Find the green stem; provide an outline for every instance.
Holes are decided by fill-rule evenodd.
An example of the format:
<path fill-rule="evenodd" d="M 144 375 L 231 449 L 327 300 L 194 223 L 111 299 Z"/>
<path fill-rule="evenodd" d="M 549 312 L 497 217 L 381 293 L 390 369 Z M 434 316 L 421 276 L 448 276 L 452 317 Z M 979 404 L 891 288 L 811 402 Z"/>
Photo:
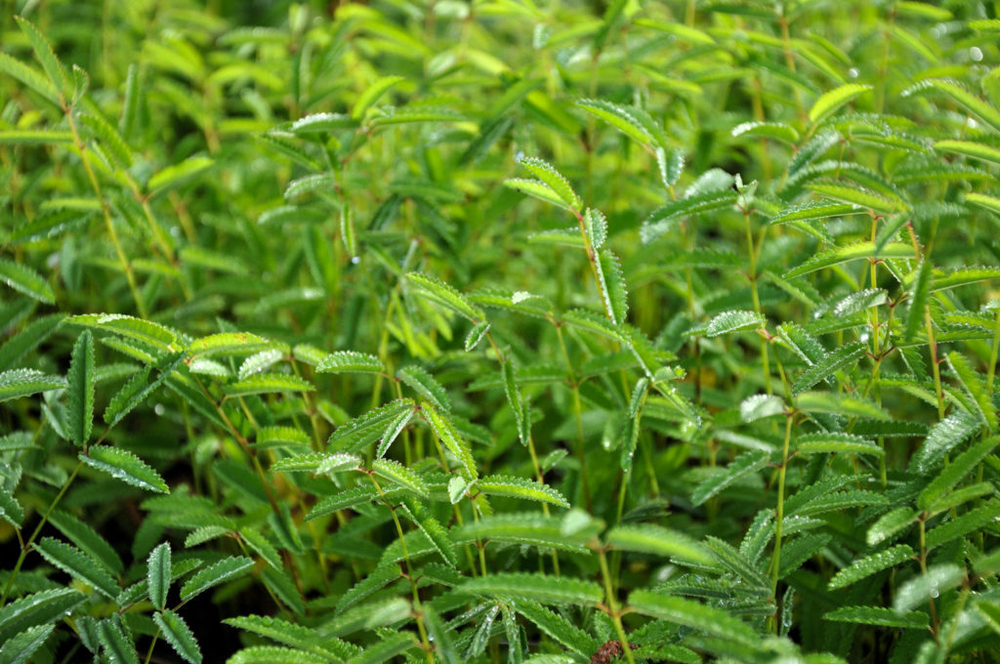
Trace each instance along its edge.
<path fill-rule="evenodd" d="M 785 484 L 791 433 L 793 421 L 793 414 L 789 413 L 786 417 L 786 424 L 784 437 L 782 459 L 779 471 L 779 482 L 776 515 L 775 543 L 772 564 L 772 593 L 775 593 L 775 604 L 777 604 L 777 598 L 776 594 L 780 567 L 780 558 L 783 528 Z"/>
<path fill-rule="evenodd" d="M 621 621 L 621 612 L 619 611 L 618 604 L 612 585 L 607 559 L 605 551 L 602 548 L 599 552 L 599 557 L 601 572 L 605 588 L 606 596 L 609 612 L 613 621 L 624 653 L 627 661 L 631 664 L 636 664 Z"/>

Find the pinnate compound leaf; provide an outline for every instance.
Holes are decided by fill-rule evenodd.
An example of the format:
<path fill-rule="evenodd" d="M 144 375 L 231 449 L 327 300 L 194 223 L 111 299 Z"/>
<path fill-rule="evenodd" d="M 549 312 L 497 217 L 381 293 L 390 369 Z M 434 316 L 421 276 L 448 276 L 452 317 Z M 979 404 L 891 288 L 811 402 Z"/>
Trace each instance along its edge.
<path fill-rule="evenodd" d="M 882 551 L 877 552 L 856 560 L 848 566 L 840 570 L 830 581 L 828 587 L 832 590 L 846 587 L 863 579 L 895 566 L 914 557 L 914 550 L 906 544 L 899 544 Z"/>
<path fill-rule="evenodd" d="M 643 524 L 639 525 L 621 525 L 610 530 L 606 536 L 607 542 L 611 545 L 620 550 L 652 554 L 687 561 L 706 566 L 714 566 L 715 559 L 711 552 L 699 543 L 680 532 L 652 524 Z"/>
<path fill-rule="evenodd" d="M 550 486 L 539 484 L 535 481 L 516 477 L 494 475 L 479 480 L 474 487 L 486 495 L 493 495 L 542 502 L 556 505 L 561 507 L 570 508 L 569 504 L 561 493 Z"/>
<path fill-rule="evenodd" d="M 249 571 L 254 565 L 253 561 L 244 555 L 226 558 L 214 564 L 199 571 L 186 582 L 181 589 L 181 600 L 187 601 L 213 587 L 240 577 Z"/>
<path fill-rule="evenodd" d="M 153 549 L 147 560 L 147 580 L 150 599 L 154 608 L 162 610 L 166 607 L 167 596 L 172 577 L 171 552 L 169 543 L 165 542 Z"/>
<path fill-rule="evenodd" d="M 196 639 L 188 626 L 178 614 L 168 609 L 163 609 L 153 615 L 153 619 L 165 639 L 179 656 L 192 664 L 200 664 L 202 660 L 202 654 Z"/>
<path fill-rule="evenodd" d="M 55 294 L 51 287 L 44 277 L 31 267 L 0 257 L 0 282 L 4 283 L 11 288 L 32 298 L 48 304 L 55 304 Z"/>
<path fill-rule="evenodd" d="M 66 382 L 62 377 L 47 375 L 40 371 L 29 369 L 16 369 L 0 372 L 0 402 L 27 396 L 48 390 L 60 389 L 66 387 Z"/>
<path fill-rule="evenodd" d="M 157 472 L 138 457 L 126 450 L 113 447 L 101 446 L 91 448 L 86 455 L 80 453 L 79 458 L 83 463 L 130 485 L 149 491 L 161 493 L 169 493 L 169 487 L 162 477 Z"/>
<path fill-rule="evenodd" d="M 34 546 L 46 561 L 67 573 L 74 578 L 92 587 L 111 599 L 116 598 L 120 590 L 111 573 L 78 548 L 50 537 L 45 537 Z"/>
<path fill-rule="evenodd" d="M 78 446 L 83 446 L 89 439 L 93 422 L 95 378 L 93 339 L 90 331 L 86 331 L 78 337 L 73 349 L 67 381 L 68 402 L 67 407 L 67 427 L 71 440 Z"/>
<path fill-rule="evenodd" d="M 316 367 L 318 373 L 347 373 L 370 374 L 380 374 L 385 372 L 385 367 L 377 357 L 368 354 L 352 351 L 336 351 L 325 356 Z"/>
<path fill-rule="evenodd" d="M 460 587 L 463 591 L 484 596 L 520 600 L 531 600 L 542 604 L 595 606 L 602 601 L 604 594 L 600 586 L 593 582 L 564 576 L 559 577 L 530 573 L 499 573 L 468 580 Z"/>

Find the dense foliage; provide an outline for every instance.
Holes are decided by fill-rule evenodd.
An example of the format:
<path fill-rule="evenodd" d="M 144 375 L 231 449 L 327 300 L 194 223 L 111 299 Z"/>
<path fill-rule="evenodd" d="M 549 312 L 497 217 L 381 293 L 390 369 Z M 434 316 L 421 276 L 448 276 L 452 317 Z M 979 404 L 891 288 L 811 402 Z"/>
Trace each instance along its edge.
<path fill-rule="evenodd" d="M 563 3 L 503 0 L 297 4 L 136 0 L 15 2 L 0 32 L 0 663 L 117 662 L 339 663 L 418 662 L 997 662 L 1000 649 L 1000 440 L 995 374 L 1000 346 L 1000 185 L 1000 5 L 985 1 L 707 1 Z"/>

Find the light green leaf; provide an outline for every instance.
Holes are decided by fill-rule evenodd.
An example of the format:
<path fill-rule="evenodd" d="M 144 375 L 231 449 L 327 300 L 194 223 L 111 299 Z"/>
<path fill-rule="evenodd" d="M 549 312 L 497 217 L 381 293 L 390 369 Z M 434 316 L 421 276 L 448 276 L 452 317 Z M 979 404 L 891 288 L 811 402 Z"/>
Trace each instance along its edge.
<path fill-rule="evenodd" d="M 645 553 L 687 561 L 706 566 L 715 566 L 715 560 L 710 551 L 694 540 L 680 532 L 652 524 L 642 524 L 640 525 L 622 525 L 611 529 L 606 536 L 608 544 L 620 550 Z"/>
<path fill-rule="evenodd" d="M 378 374 L 386 372 L 385 368 L 381 361 L 373 355 L 352 351 L 336 351 L 325 356 L 316 367 L 318 373 L 345 373 Z"/>
<path fill-rule="evenodd" d="M 902 615 L 890 608 L 866 606 L 845 606 L 824 614 L 823 619 L 831 621 L 907 629 L 926 629 L 929 623 L 929 617 L 925 613 L 918 611 L 913 611 Z"/>
<path fill-rule="evenodd" d="M 683 625 L 719 638 L 739 644 L 751 651 L 759 644 L 759 637 L 751 627 L 730 615 L 723 610 L 678 597 L 674 597 L 643 590 L 636 590 L 629 595 L 629 605 L 637 612 L 676 624 Z"/>
<path fill-rule="evenodd" d="M 18 634 L 34 626 L 49 624 L 62 619 L 79 605 L 87 598 L 75 588 L 63 587 L 33 593 L 11 601 L 0 608 L 0 643 L 5 643 Z"/>
<path fill-rule="evenodd" d="M 799 436 L 796 440 L 795 449 L 801 454 L 831 453 L 854 454 L 870 454 L 878 456 L 884 456 L 884 450 L 872 441 L 860 436 L 836 432 L 821 432 Z"/>
<path fill-rule="evenodd" d="M 846 84 L 828 91 L 819 97 L 809 111 L 809 119 L 811 123 L 817 124 L 834 113 L 841 107 L 863 94 L 872 90 L 872 86 L 859 84 Z"/>
<path fill-rule="evenodd" d="M 895 566 L 914 557 L 914 552 L 910 546 L 903 544 L 899 544 L 883 551 L 877 552 L 856 560 L 848 566 L 838 571 L 830 581 L 828 587 L 832 590 L 846 587 L 863 579 Z"/>
<path fill-rule="evenodd" d="M 948 140 L 940 140 L 934 143 L 934 147 L 937 151 L 954 153 L 995 164 L 1000 164 L 1000 149 L 987 145 L 970 141 L 946 139 Z"/>
<path fill-rule="evenodd" d="M 964 576 L 963 569 L 952 563 L 944 563 L 928 568 L 926 574 L 919 575 L 903 583 L 897 590 L 892 608 L 898 616 L 910 613 L 919 605 L 926 604 L 929 599 L 935 598 L 960 584 Z"/>
<path fill-rule="evenodd" d="M 712 338 L 735 332 L 758 329 L 766 326 L 766 317 L 761 314 L 751 311 L 734 310 L 721 313 L 715 316 L 709 321 L 706 331 L 706 336 Z"/>
<path fill-rule="evenodd" d="M 162 493 L 169 493 L 169 487 L 160 475 L 152 468 L 132 453 L 120 448 L 103 446 L 91 448 L 86 455 L 80 453 L 79 457 L 82 462 L 95 469 L 108 474 L 119 480 L 147 491 Z"/>
<path fill-rule="evenodd" d="M 169 188 L 174 186 L 208 168 L 214 163 L 211 158 L 203 156 L 196 156 L 166 167 L 150 178 L 148 184 L 148 189 L 154 196 Z"/>
<path fill-rule="evenodd" d="M 373 473 L 420 495 L 425 498 L 429 496 L 429 490 L 424 480 L 411 469 L 391 459 L 380 458 L 374 460 L 370 466 Z"/>
<path fill-rule="evenodd" d="M 375 80 L 357 99 L 351 113 L 351 117 L 356 120 L 360 120 L 368 109 L 387 91 L 405 79 L 403 76 L 386 76 Z"/>
<path fill-rule="evenodd" d="M 416 287 L 418 292 L 432 301 L 442 305 L 469 319 L 475 324 L 486 319 L 485 315 L 479 308 L 475 306 L 463 295 L 449 285 L 433 277 L 420 273 L 412 272 L 405 275 L 407 280 Z"/>
<path fill-rule="evenodd" d="M 524 157 L 518 163 L 528 170 L 543 183 L 553 191 L 565 205 L 572 209 L 578 210 L 582 208 L 582 201 L 572 188 L 568 181 L 550 164 L 540 159 L 532 157 Z"/>
<path fill-rule="evenodd" d="M 750 451 L 741 455 L 724 469 L 717 472 L 702 482 L 695 490 L 692 495 L 693 504 L 697 506 L 702 504 L 736 482 L 749 473 L 757 472 L 765 466 L 770 456 L 769 452 L 759 451 Z"/>
<path fill-rule="evenodd" d="M 279 392 L 310 392 L 315 390 L 314 386 L 306 380 L 297 376 L 280 374 L 256 374 L 228 385 L 223 386 L 224 393 L 229 396 L 243 396 L 257 394 L 263 394 Z"/>

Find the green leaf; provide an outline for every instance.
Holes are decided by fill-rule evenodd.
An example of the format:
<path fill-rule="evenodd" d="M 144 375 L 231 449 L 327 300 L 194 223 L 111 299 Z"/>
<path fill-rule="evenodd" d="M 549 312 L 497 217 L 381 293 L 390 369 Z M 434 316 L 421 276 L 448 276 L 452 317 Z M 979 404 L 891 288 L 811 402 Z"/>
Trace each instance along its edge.
<path fill-rule="evenodd" d="M 972 402 L 979 415 L 984 419 L 991 430 L 996 430 L 998 422 L 997 412 L 991 397 L 981 379 L 972 368 L 968 361 L 961 353 L 953 351 L 946 355 L 948 363 L 966 393 L 972 398 Z"/>
<path fill-rule="evenodd" d="M 512 360 L 502 361 L 501 370 L 505 394 L 514 414 L 519 438 L 522 445 L 527 445 L 530 439 L 530 414 L 518 387 L 515 368 Z"/>
<path fill-rule="evenodd" d="M 107 331 L 148 344 L 160 350 L 169 351 L 177 350 L 174 346 L 177 340 L 175 333 L 160 324 L 120 314 L 85 314 L 71 317 L 67 319 L 68 323 Z"/>
<path fill-rule="evenodd" d="M 67 407 L 67 427 L 71 440 L 78 446 L 82 446 L 88 442 L 91 433 L 93 420 L 95 379 L 94 372 L 94 355 L 92 335 L 89 331 L 84 331 L 79 337 L 73 349 L 67 381 L 68 402 Z"/>
<path fill-rule="evenodd" d="M 36 129 L 34 130 L 0 130 L 0 144 L 16 145 L 20 144 L 29 145 L 59 145 L 72 143 L 74 139 L 71 132 L 46 129 Z"/>
<path fill-rule="evenodd" d="M 227 660 L 225 664 L 329 664 L 329 659 L 322 655 L 299 649 L 273 646 L 254 646 L 240 649 Z"/>
<path fill-rule="evenodd" d="M 897 196 L 886 191 L 877 193 L 858 187 L 825 182 L 806 184 L 807 188 L 824 197 L 853 205 L 885 215 L 906 212 L 909 208 L 908 204 L 902 199 Z"/>
<path fill-rule="evenodd" d="M 904 340 L 908 342 L 914 339 L 919 329 L 924 325 L 931 273 L 931 262 L 925 257 L 917 269 L 909 295 L 909 307 L 905 321 Z"/>
<path fill-rule="evenodd" d="M 390 428 L 403 414 L 408 412 L 413 413 L 416 405 L 412 399 L 397 399 L 345 423 L 336 429 L 328 440 L 328 446 L 333 450 L 354 453 L 358 452 L 368 445 L 384 437 Z"/>
<path fill-rule="evenodd" d="M 611 321 L 616 325 L 625 324 L 628 311 L 627 291 L 624 278 L 618 258 L 608 249 L 599 251 L 596 267 L 606 313 Z"/>
<path fill-rule="evenodd" d="M 65 587 L 36 592 L 11 601 L 0 608 L 0 643 L 5 643 L 20 633 L 32 627 L 49 624 L 62 619 L 85 601 L 86 597 L 76 589 Z"/>
<path fill-rule="evenodd" d="M 474 487 L 485 494 L 543 502 L 569 508 L 569 504 L 560 492 L 546 485 L 539 484 L 535 481 L 517 477 L 493 475 L 479 480 Z"/>
<path fill-rule="evenodd" d="M 961 584 L 964 574 L 963 569 L 952 563 L 944 563 L 928 568 L 925 574 L 919 575 L 903 583 L 897 590 L 893 605 L 893 609 L 897 615 L 910 614 L 916 606 L 926 604 L 929 599 L 934 598 Z"/>
<path fill-rule="evenodd" d="M 883 551 L 877 552 L 856 560 L 848 566 L 838 571 L 830 581 L 828 587 L 832 590 L 846 587 L 882 571 L 894 567 L 900 563 L 913 558 L 915 554 L 911 547 L 904 544 L 899 544 Z"/>
<path fill-rule="evenodd" d="M 108 474 L 119 480 L 147 491 L 162 493 L 169 493 L 169 487 L 163 479 L 155 470 L 129 451 L 119 448 L 102 446 L 91 448 L 86 455 L 80 453 L 79 457 L 82 462 L 95 469 Z"/>
<path fill-rule="evenodd" d="M 424 480 L 411 469 L 391 459 L 380 458 L 374 460 L 370 466 L 373 473 L 409 490 L 425 498 L 429 496 L 429 490 Z"/>
<path fill-rule="evenodd" d="M 124 571 L 124 566 L 122 560 L 113 548 L 94 528 L 67 512 L 58 509 L 52 511 L 49 517 L 49 523 L 54 526 L 74 544 L 112 573 L 118 575 Z"/>
<path fill-rule="evenodd" d="M 222 391 L 228 396 L 241 396 L 282 392 L 310 392 L 315 390 L 314 386 L 306 380 L 297 376 L 280 374 L 257 374 L 224 386 Z"/>
<path fill-rule="evenodd" d="M 197 339 L 189 344 L 187 350 L 188 354 L 193 357 L 207 357 L 217 355 L 245 355 L 276 348 L 276 344 L 256 335 L 242 332 L 225 332 L 211 335 Z"/>
<path fill-rule="evenodd" d="M 65 95 L 70 86 L 70 82 L 62 65 L 55 54 L 50 43 L 30 21 L 20 16 L 14 17 L 21 30 L 26 36 L 36 56 L 53 86 L 61 95 Z"/>
<path fill-rule="evenodd" d="M 392 633 L 379 639 L 377 643 L 367 648 L 361 653 L 348 660 L 346 664 L 380 664 L 397 656 L 418 645 L 415 636 L 409 632 L 404 631 Z"/>
<path fill-rule="evenodd" d="M 978 97 L 956 82 L 944 79 L 928 79 L 921 81 L 915 86 L 903 92 L 904 97 L 930 90 L 941 92 L 975 115 L 982 121 L 997 131 L 1000 131 L 1000 111 Z"/>
<path fill-rule="evenodd" d="M 181 588 L 181 600 L 187 601 L 213 587 L 240 577 L 249 571 L 254 565 L 253 561 L 244 555 L 226 558 L 208 567 L 202 569 L 189 579 Z"/>
<path fill-rule="evenodd" d="M 809 111 L 808 117 L 811 123 L 817 124 L 834 113 L 840 108 L 863 94 L 872 90 L 872 86 L 859 84 L 846 84 L 828 91 L 819 97 Z"/>
<path fill-rule="evenodd" d="M 59 106 L 59 95 L 52 83 L 40 72 L 5 53 L 0 53 L 0 70 L 18 80 L 53 103 Z"/>
<path fill-rule="evenodd" d="M 168 609 L 163 609 L 153 614 L 153 619 L 166 640 L 180 657 L 193 664 L 200 664 L 202 660 L 202 655 L 196 639 L 187 625 L 179 615 Z"/>
<path fill-rule="evenodd" d="M 701 483 L 695 490 L 692 495 L 693 504 L 697 506 L 702 504 L 739 480 L 746 475 L 759 471 L 765 466 L 770 456 L 769 452 L 759 451 L 750 451 L 741 455 L 723 470 L 717 472 Z"/>
<path fill-rule="evenodd" d="M 688 627 L 731 642 L 747 648 L 752 651 L 758 642 L 758 637 L 752 628 L 720 609 L 708 606 L 686 599 L 664 595 L 644 590 L 635 590 L 629 596 L 629 605 L 636 611 L 642 614 Z"/>
<path fill-rule="evenodd" d="M 719 190 L 713 190 L 692 194 L 669 203 L 657 209 L 644 221 L 640 230 L 640 236 L 644 244 L 649 244 L 667 233 L 679 219 L 687 217 L 691 218 L 701 215 L 719 211 L 732 209 L 738 198 L 738 192 L 730 188 Z"/>
<path fill-rule="evenodd" d="M 380 360 L 376 357 L 368 354 L 352 351 L 336 351 L 323 357 L 316 369 L 318 373 L 343 373 L 378 374 L 385 373 L 386 369 Z"/>
<path fill-rule="evenodd" d="M 988 525 L 1000 518 L 1000 502 L 992 500 L 934 528 L 927 533 L 926 540 L 927 549 L 932 549 L 975 532 L 981 531 Z"/>
<path fill-rule="evenodd" d="M 621 436 L 621 453 L 619 463 L 623 471 L 627 473 L 631 469 L 640 431 L 642 410 L 645 403 L 650 384 L 649 378 L 641 377 L 637 381 L 632 391 L 628 407 L 624 414 L 623 424 Z"/>
<path fill-rule="evenodd" d="M 25 356 L 47 340 L 63 321 L 65 317 L 60 313 L 35 318 L 16 334 L 6 340 L 0 348 L 0 372 L 13 367 Z"/>
<path fill-rule="evenodd" d="M 477 307 L 472 304 L 467 298 L 452 287 L 431 276 L 420 273 L 411 272 L 405 275 L 407 280 L 416 287 L 418 292 L 425 297 L 450 309 L 476 323 L 486 319 L 485 314 Z"/>
<path fill-rule="evenodd" d="M 82 112 L 79 116 L 80 122 L 91 130 L 101 146 L 112 159 L 115 165 L 121 169 L 127 169 L 131 167 L 133 162 L 133 155 L 128 146 L 116 130 L 101 116 Z"/>
<path fill-rule="evenodd" d="M 769 224 L 780 224 L 804 221 L 808 221 L 866 213 L 864 209 L 852 203 L 840 203 L 819 202 L 787 207 L 771 218 Z"/>
<path fill-rule="evenodd" d="M 451 531 L 452 539 L 457 544 L 484 541 L 532 546 L 544 549 L 558 549 L 583 554 L 589 553 L 583 542 L 565 536 L 561 528 L 562 518 L 538 513 L 505 513 L 481 517 L 478 522 L 469 522 Z"/>
<path fill-rule="evenodd" d="M 0 517 L 16 528 L 20 527 L 24 517 L 24 513 L 23 509 L 16 499 L 6 490 L 0 488 Z"/>
<path fill-rule="evenodd" d="M 571 209 L 578 210 L 582 208 L 582 200 L 573 190 L 568 181 L 550 164 L 540 159 L 532 157 L 524 157 L 520 159 L 519 164 L 528 170 L 557 195 L 564 204 Z"/>
<path fill-rule="evenodd" d="M 150 178 L 147 185 L 152 197 L 171 187 L 175 186 L 185 180 L 210 167 L 214 162 L 211 158 L 203 156 L 195 156 L 178 163 L 165 167 Z"/>
<path fill-rule="evenodd" d="M 395 376 L 426 400 L 431 402 L 440 409 L 446 411 L 450 410 L 451 406 L 445 389 L 429 372 L 419 365 L 414 364 L 401 368 Z"/>
<path fill-rule="evenodd" d="M 551 610 L 535 601 L 524 599 L 518 599 L 513 604 L 515 611 L 523 616 L 551 638 L 560 643 L 571 651 L 588 658 L 597 651 L 600 643 L 587 632 L 574 625 L 562 615 Z"/>
<path fill-rule="evenodd" d="M 42 275 L 31 267 L 0 257 L 0 280 L 11 288 L 32 298 L 48 304 L 55 304 L 55 293 Z"/>
<path fill-rule="evenodd" d="M 850 434 L 834 432 L 822 432 L 799 436 L 796 440 L 795 449 L 801 454 L 833 453 L 850 454 L 870 454 L 878 456 L 884 456 L 884 450 L 873 442 L 863 437 Z"/>
<path fill-rule="evenodd" d="M 165 379 L 179 366 L 183 359 L 183 353 L 175 353 L 161 357 L 154 365 L 148 365 L 141 371 L 136 373 L 110 401 L 104 413 L 103 418 L 109 427 L 114 427 L 129 413 L 159 388 Z M 146 383 L 154 367 L 159 371 L 159 375 L 151 382 Z"/>
<path fill-rule="evenodd" d="M 167 596 L 172 577 L 171 552 L 169 543 L 165 542 L 157 546 L 149 555 L 147 561 L 147 580 L 150 598 L 154 608 L 162 610 L 166 607 Z"/>
<path fill-rule="evenodd" d="M 810 388 L 816 384 L 853 365 L 864 355 L 866 348 L 862 342 L 854 342 L 842 346 L 831 352 L 818 362 L 804 371 L 794 383 L 792 389 L 793 393 L 798 394 Z"/>
<path fill-rule="evenodd" d="M 918 611 L 914 611 L 901 615 L 892 609 L 888 608 L 867 606 L 845 606 L 824 614 L 823 619 L 829 621 L 907 629 L 927 629 L 929 622 L 928 614 Z"/>
<path fill-rule="evenodd" d="M 731 134 L 734 138 L 744 136 L 772 138 L 793 145 L 797 144 L 799 140 L 799 133 L 791 126 L 785 123 L 773 122 L 764 122 L 753 121 L 741 123 L 732 129 Z"/>
<path fill-rule="evenodd" d="M 761 314 L 751 311 L 734 310 L 721 313 L 715 316 L 709 321 L 706 331 L 706 336 L 712 338 L 731 333 L 764 328 L 766 324 L 766 317 Z"/>
<path fill-rule="evenodd" d="M 364 117 L 366 111 L 387 91 L 399 83 L 406 79 L 401 76 L 386 76 L 375 80 L 357 99 L 351 112 L 351 117 L 357 121 Z"/>
<path fill-rule="evenodd" d="M 890 243 L 885 245 L 881 251 L 875 251 L 877 245 L 872 242 L 860 242 L 854 244 L 835 248 L 815 255 L 797 267 L 785 273 L 784 278 L 789 279 L 854 260 L 873 258 L 914 258 L 914 251 L 911 245 L 899 243 Z"/>
<path fill-rule="evenodd" d="M 577 107 L 606 122 L 641 144 L 648 145 L 656 144 L 654 138 L 632 113 L 627 108 L 604 100 L 584 99 L 576 101 Z"/>
<path fill-rule="evenodd" d="M 67 386 L 63 377 L 46 375 L 40 371 L 29 369 L 17 369 L 0 372 L 0 402 L 27 396 L 48 390 L 61 389 Z"/>
<path fill-rule="evenodd" d="M 468 444 L 451 419 L 445 414 L 428 402 L 421 402 L 420 409 L 434 433 L 447 450 L 456 458 L 460 465 L 462 474 L 467 480 L 475 480 L 478 476 L 474 458 Z"/>
<path fill-rule="evenodd" d="M 529 573 L 498 573 L 469 580 L 460 586 L 462 591 L 478 595 L 516 600 L 531 600 L 542 604 L 565 605 L 596 606 L 603 600 L 604 594 L 600 586 L 595 583 L 565 576 L 558 577 Z"/>
<path fill-rule="evenodd" d="M 943 463 L 944 457 L 953 449 L 981 429 L 982 421 L 972 414 L 964 411 L 955 411 L 941 420 L 931 428 L 919 450 L 915 452 L 910 461 L 911 467 L 922 473 L 926 473 Z"/>
<path fill-rule="evenodd" d="M 1000 149 L 980 143 L 970 141 L 945 139 L 934 142 L 934 148 L 939 151 L 955 153 L 994 164 L 1000 164 Z"/>
<path fill-rule="evenodd" d="M 9 640 L 4 642 L 0 648 L 0 662 L 7 664 L 24 664 L 30 661 L 31 656 L 45 643 L 54 630 L 55 626 L 51 625 L 41 625 L 30 628 L 20 633 Z"/>
<path fill-rule="evenodd" d="M 710 551 L 694 540 L 680 532 L 651 524 L 623 525 L 611 529 L 606 536 L 608 544 L 620 550 L 645 553 L 687 561 L 706 566 L 714 566 L 715 560 Z"/>
<path fill-rule="evenodd" d="M 538 180 L 521 178 L 512 178 L 504 181 L 503 185 L 511 189 L 565 209 L 570 209 L 560 195 L 543 182 Z"/>
<path fill-rule="evenodd" d="M 949 492 L 992 452 L 1000 442 L 1000 436 L 993 436 L 977 442 L 952 460 L 921 493 L 917 501 L 917 506 L 923 510 L 931 509 L 935 502 L 939 501 Z"/>
<path fill-rule="evenodd" d="M 89 556 L 79 549 L 70 545 L 50 537 L 45 537 L 34 545 L 37 551 L 51 564 L 67 573 L 74 578 L 94 588 L 109 598 L 114 599 L 119 593 L 120 589 L 109 571 L 97 563 Z"/>
<path fill-rule="evenodd" d="M 425 535 L 445 561 L 452 567 L 457 568 L 458 562 L 449 533 L 422 502 L 412 497 L 403 497 L 403 503 L 404 513 Z"/>
<path fill-rule="evenodd" d="M 123 633 L 120 627 L 109 619 L 104 619 L 99 625 L 97 636 L 104 651 L 105 655 L 112 664 L 138 664 L 139 662 L 133 639 Z"/>
<path fill-rule="evenodd" d="M 1000 198 L 972 192 L 968 192 L 965 196 L 966 202 L 972 203 L 989 211 L 1000 214 Z"/>
<path fill-rule="evenodd" d="M 593 208 L 587 208 L 584 214 L 584 226 L 586 235 L 589 243 L 594 250 L 600 249 L 606 241 L 608 233 L 608 227 L 607 220 L 604 214 L 598 210 Z"/>

